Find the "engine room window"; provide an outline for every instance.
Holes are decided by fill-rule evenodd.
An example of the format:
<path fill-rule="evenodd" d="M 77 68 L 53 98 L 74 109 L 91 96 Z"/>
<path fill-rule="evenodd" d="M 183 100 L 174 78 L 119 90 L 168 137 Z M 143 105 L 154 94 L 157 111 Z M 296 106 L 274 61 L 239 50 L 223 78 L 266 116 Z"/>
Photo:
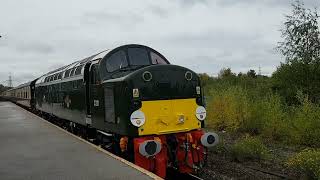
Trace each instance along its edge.
<path fill-rule="evenodd" d="M 152 64 L 168 64 L 166 61 L 157 54 L 153 52 L 150 52 L 151 60 L 152 60 Z"/>
<path fill-rule="evenodd" d="M 70 76 L 74 76 L 74 72 L 76 68 L 73 68 L 71 71 L 69 76 L 72 77 Z"/>
<path fill-rule="evenodd" d="M 77 68 L 75 72 L 75 75 L 77 75 L 81 74 L 81 70 L 83 66 L 82 65 L 78 67 Z"/>
<path fill-rule="evenodd" d="M 62 79 L 62 73 L 61 71 L 58 75 L 58 79 Z"/>
<path fill-rule="evenodd" d="M 64 77 L 65 78 L 69 77 L 69 75 L 71 70 L 70 69 L 66 71 Z"/>
<path fill-rule="evenodd" d="M 58 74 L 55 74 L 54 76 L 54 80 L 57 80 L 58 78 Z"/>
<path fill-rule="evenodd" d="M 148 53 L 146 49 L 142 48 L 128 48 L 128 53 L 130 64 L 131 65 L 150 65 L 150 63 Z"/>
<path fill-rule="evenodd" d="M 112 72 L 121 68 L 128 66 L 128 65 L 125 52 L 121 50 L 122 51 L 119 51 L 111 55 L 106 62 L 106 67 L 108 72 Z"/>

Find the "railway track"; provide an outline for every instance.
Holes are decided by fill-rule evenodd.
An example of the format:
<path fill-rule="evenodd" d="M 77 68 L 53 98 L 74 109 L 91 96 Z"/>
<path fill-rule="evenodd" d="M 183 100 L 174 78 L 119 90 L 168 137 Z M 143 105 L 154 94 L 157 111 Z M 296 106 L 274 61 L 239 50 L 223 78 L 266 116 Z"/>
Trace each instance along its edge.
<path fill-rule="evenodd" d="M 167 176 L 166 180 L 174 180 L 178 179 L 191 180 L 204 180 L 204 179 L 198 176 L 191 174 L 183 174 L 179 173 L 176 171 L 172 170 L 168 170 L 167 175 Z"/>
<path fill-rule="evenodd" d="M 248 169 L 250 169 L 264 174 L 268 174 L 267 175 L 276 177 L 280 179 L 294 179 L 289 177 L 289 176 L 279 173 L 265 170 L 260 168 L 248 166 L 243 166 Z"/>

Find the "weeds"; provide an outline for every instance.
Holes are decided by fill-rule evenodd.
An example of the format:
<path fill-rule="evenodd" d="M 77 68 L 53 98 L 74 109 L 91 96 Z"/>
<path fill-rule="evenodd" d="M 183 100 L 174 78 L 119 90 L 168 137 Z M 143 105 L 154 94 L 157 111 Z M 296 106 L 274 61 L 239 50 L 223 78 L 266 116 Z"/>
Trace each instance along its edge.
<path fill-rule="evenodd" d="M 309 178 L 320 179 L 320 150 L 318 149 L 319 150 L 313 149 L 315 150 L 308 149 L 310 150 L 305 150 L 299 153 L 298 153 L 292 157 L 287 161 L 287 165 L 290 167 L 295 168 L 301 171 L 306 174 Z"/>
<path fill-rule="evenodd" d="M 231 154 L 233 158 L 241 162 L 241 161 L 248 160 L 258 160 L 265 159 L 270 156 L 269 155 L 267 148 L 262 142 L 259 138 L 255 137 L 245 137 L 245 138 L 238 140 L 231 148 Z"/>

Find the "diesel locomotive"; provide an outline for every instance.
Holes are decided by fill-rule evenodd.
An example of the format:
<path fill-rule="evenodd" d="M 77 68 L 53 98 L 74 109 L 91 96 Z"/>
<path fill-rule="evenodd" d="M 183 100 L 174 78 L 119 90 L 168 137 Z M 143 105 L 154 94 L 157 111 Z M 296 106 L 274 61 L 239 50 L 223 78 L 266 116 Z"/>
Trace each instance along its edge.
<path fill-rule="evenodd" d="M 162 54 L 149 47 L 135 44 L 131 44 L 104 51 L 50 72 L 38 78 L 3 93 L 2 96 L 28 108 L 33 111 L 44 116 L 48 116 L 67 129 L 104 146 L 114 153 L 133 162 L 138 165 L 164 178 L 168 168 L 173 168 L 182 173 L 197 173 L 205 164 L 207 153 L 207 148 L 218 144 L 218 134 L 203 131 L 206 114 L 203 92 L 199 77 L 196 73 L 186 68 L 171 64 Z"/>

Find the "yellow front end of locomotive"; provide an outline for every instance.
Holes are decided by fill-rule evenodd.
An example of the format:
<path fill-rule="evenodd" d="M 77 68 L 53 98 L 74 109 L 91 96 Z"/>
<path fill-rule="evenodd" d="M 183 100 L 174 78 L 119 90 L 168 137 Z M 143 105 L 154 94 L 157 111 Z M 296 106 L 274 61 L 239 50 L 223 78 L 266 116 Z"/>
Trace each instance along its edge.
<path fill-rule="evenodd" d="M 197 119 L 196 114 L 196 110 L 198 106 L 195 97 L 191 99 L 182 99 L 164 100 L 146 101 L 142 101 L 142 106 L 140 110 L 144 113 L 145 117 L 145 122 L 138 130 L 140 135 L 147 135 L 158 134 L 156 135 L 183 132 L 184 132 L 196 129 L 201 128 L 201 122 Z"/>

